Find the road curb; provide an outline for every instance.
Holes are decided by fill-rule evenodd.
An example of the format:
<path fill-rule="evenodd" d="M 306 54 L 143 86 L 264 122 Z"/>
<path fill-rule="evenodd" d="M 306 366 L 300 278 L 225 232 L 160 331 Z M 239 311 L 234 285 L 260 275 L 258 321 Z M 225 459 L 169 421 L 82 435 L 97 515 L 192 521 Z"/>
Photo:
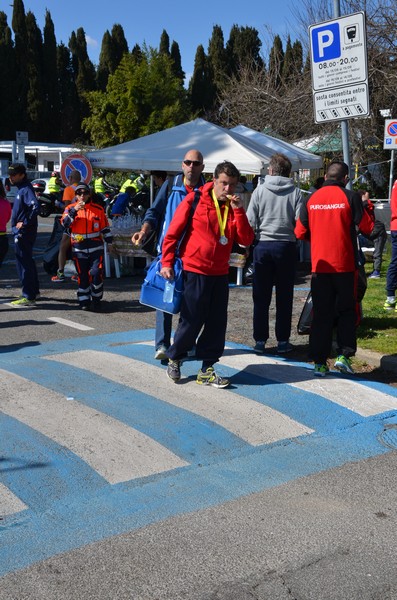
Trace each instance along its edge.
<path fill-rule="evenodd" d="M 380 368 L 386 371 L 397 373 L 397 354 L 389 355 L 383 355 L 374 351 L 366 350 L 358 348 L 356 354 L 356 358 L 361 361 L 365 362 L 375 367 Z"/>

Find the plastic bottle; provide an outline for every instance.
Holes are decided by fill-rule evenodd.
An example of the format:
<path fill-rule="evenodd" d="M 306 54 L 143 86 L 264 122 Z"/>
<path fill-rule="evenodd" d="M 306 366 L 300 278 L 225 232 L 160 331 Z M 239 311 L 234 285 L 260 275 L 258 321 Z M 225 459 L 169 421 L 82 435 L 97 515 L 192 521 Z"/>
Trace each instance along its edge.
<path fill-rule="evenodd" d="M 163 301 L 166 303 L 171 303 L 173 299 L 175 284 L 173 281 L 168 281 L 168 279 L 165 283 L 163 297 Z"/>

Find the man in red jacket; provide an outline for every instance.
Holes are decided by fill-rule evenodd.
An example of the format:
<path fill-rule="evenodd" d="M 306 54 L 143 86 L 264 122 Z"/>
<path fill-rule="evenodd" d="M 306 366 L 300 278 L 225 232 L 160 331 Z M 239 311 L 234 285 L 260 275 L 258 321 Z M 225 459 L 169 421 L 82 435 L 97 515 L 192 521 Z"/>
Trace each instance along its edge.
<path fill-rule="evenodd" d="M 309 341 L 309 354 L 315 364 L 314 375 L 325 376 L 329 371 L 327 360 L 331 352 L 333 328 L 335 319 L 335 307 L 337 311 L 337 334 L 338 356 L 334 367 L 345 373 L 354 374 L 350 360 L 356 351 L 356 293 L 358 258 L 358 248 L 356 226 L 362 225 L 363 207 L 360 195 L 344 188 L 348 180 L 348 166 L 343 162 L 337 161 L 330 164 L 322 187 L 303 202 L 295 230 L 296 238 L 310 240 L 311 244 L 312 271 L 311 288 L 313 303 L 313 319 Z"/>
<path fill-rule="evenodd" d="M 166 353 L 169 359 L 167 370 L 167 376 L 176 383 L 180 380 L 180 363 L 196 342 L 196 357 L 203 362 L 197 377 L 197 383 L 222 388 L 229 386 L 229 381 L 216 373 L 213 367 L 224 351 L 227 319 L 229 259 L 234 241 L 243 246 L 250 246 L 254 238 L 254 233 L 247 219 L 240 197 L 234 194 L 241 174 L 232 163 L 226 161 L 216 166 L 213 181 L 204 185 L 197 205 L 180 249 L 184 272 L 184 296 L 182 302 L 179 323 L 175 334 L 174 341 Z M 161 275 L 168 280 L 173 280 L 173 268 L 176 247 L 188 222 L 192 204 L 195 198 L 195 192 L 187 195 L 177 208 L 165 236 L 162 247 L 163 257 Z"/>

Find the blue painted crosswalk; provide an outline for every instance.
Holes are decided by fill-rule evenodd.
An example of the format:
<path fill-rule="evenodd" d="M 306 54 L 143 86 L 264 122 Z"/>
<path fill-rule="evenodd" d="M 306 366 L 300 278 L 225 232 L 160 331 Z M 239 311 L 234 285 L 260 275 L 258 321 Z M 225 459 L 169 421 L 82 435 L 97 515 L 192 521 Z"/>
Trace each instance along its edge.
<path fill-rule="evenodd" d="M 0 402 L 0 425 L 2 433 L 2 452 L 0 459 L 0 575 L 62 552 L 175 515 L 204 508 L 285 483 L 298 477 L 391 451 L 378 440 L 385 425 L 395 422 L 397 413 L 397 391 L 387 386 L 349 379 L 337 374 L 320 381 L 314 378 L 308 365 L 279 358 L 256 356 L 242 346 L 229 343 L 221 362 L 221 371 L 231 379 L 231 387 L 223 391 L 196 385 L 194 381 L 198 366 L 194 361 L 184 363 L 181 381 L 177 386 L 165 377 L 165 368 L 153 359 L 153 330 L 143 330 L 55 341 L 0 354 L 0 377 L 3 393 Z"/>

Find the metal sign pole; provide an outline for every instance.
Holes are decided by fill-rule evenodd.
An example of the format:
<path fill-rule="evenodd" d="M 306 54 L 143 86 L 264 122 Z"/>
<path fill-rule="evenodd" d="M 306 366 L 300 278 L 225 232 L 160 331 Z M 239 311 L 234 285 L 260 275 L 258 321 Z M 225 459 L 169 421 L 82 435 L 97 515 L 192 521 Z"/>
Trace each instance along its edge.
<path fill-rule="evenodd" d="M 391 151 L 391 162 L 390 166 L 389 183 L 389 192 L 388 196 L 389 202 L 390 202 L 393 185 L 394 173 L 394 155 L 395 151 L 393 148 Z"/>
<path fill-rule="evenodd" d="M 350 149 L 349 138 L 348 121 L 343 119 L 341 122 L 342 143 L 343 153 L 343 157 L 344 161 L 347 165 L 349 170 L 350 181 L 348 182 L 346 187 L 351 190 L 352 186 L 351 167 L 350 156 Z M 334 17 L 339 19 L 340 15 L 340 0 L 334 0 Z"/>

